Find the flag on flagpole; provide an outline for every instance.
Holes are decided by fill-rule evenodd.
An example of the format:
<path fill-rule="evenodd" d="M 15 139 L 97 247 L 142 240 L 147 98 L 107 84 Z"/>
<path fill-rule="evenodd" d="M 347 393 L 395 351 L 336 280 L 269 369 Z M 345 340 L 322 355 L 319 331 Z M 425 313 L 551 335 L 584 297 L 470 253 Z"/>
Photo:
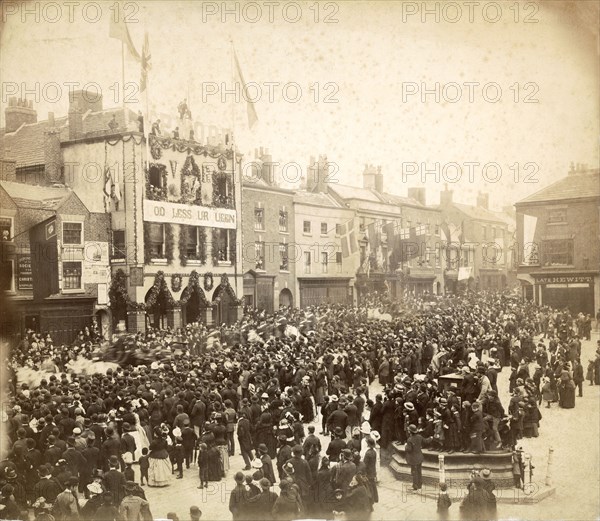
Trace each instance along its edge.
<path fill-rule="evenodd" d="M 258 118 L 254 103 L 254 102 L 249 100 L 249 97 L 245 82 L 239 61 L 236 53 L 234 48 L 235 73 L 236 79 L 241 85 L 247 105 L 247 109 L 248 125 L 251 130 L 258 121 Z"/>
<path fill-rule="evenodd" d="M 358 251 L 358 247 L 355 230 L 354 229 L 354 219 L 350 219 L 350 220 L 342 224 L 340 233 L 341 241 L 342 255 L 345 259 Z"/>
<path fill-rule="evenodd" d="M 115 200 L 117 204 L 121 201 L 122 197 L 122 195 L 119 181 L 117 179 L 113 179 L 112 192 L 112 196 L 114 200 Z"/>
<path fill-rule="evenodd" d="M 110 18 L 109 33 L 109 37 L 120 40 L 127 48 L 130 54 L 135 60 L 140 61 L 141 58 L 133 43 L 126 22 L 122 17 L 118 16 L 116 22 L 113 15 Z"/>
<path fill-rule="evenodd" d="M 369 245 L 372 251 L 376 251 L 379 246 L 380 241 L 379 234 L 378 226 L 379 222 L 378 221 L 374 221 L 368 225 L 367 229 Z"/>
<path fill-rule="evenodd" d="M 385 232 L 387 238 L 388 244 L 392 244 L 393 239 L 394 239 L 396 228 L 396 223 L 393 221 L 391 221 L 384 225 L 384 234 Z"/>
<path fill-rule="evenodd" d="M 141 64 L 141 73 L 140 88 L 140 92 L 144 92 L 147 86 L 148 72 L 151 68 L 151 56 L 149 46 L 148 32 L 145 33 L 144 44 L 142 49 Z"/>
<path fill-rule="evenodd" d="M 113 184 L 111 172 L 107 165 L 105 168 L 105 183 L 103 188 L 105 207 L 105 211 L 108 212 L 110 207 L 110 201 L 112 196 Z"/>

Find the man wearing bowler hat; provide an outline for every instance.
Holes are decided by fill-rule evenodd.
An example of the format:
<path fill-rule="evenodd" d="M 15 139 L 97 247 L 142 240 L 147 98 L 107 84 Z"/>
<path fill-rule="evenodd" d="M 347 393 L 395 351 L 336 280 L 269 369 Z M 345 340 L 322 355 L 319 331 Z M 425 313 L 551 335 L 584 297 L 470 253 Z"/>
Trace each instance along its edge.
<path fill-rule="evenodd" d="M 411 466 L 411 472 L 413 484 L 413 490 L 420 490 L 422 486 L 422 465 L 423 459 L 422 446 L 432 439 L 430 438 L 423 438 L 419 433 L 418 435 L 416 425 L 410 424 L 408 428 L 409 436 L 405 446 L 405 457 L 407 464 Z"/>

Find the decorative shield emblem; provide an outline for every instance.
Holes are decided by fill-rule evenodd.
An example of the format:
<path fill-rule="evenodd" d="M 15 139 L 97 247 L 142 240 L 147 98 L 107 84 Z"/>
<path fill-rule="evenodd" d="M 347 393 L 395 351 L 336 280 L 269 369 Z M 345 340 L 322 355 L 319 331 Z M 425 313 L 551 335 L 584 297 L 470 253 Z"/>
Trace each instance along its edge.
<path fill-rule="evenodd" d="M 226 169 L 227 165 L 226 159 L 222 156 L 221 155 L 218 159 L 217 164 L 218 168 L 220 171 L 224 171 Z"/>
<path fill-rule="evenodd" d="M 181 290 L 182 282 L 182 276 L 179 274 L 173 274 L 171 280 L 171 287 L 173 292 L 178 292 Z"/>

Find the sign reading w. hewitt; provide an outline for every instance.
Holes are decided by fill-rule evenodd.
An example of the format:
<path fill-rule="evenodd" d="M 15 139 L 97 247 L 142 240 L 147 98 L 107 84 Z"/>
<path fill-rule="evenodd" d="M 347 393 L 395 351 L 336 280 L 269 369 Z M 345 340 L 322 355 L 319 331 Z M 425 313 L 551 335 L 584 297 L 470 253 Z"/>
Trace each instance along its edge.
<path fill-rule="evenodd" d="M 218 228 L 236 229 L 236 211 L 231 209 L 215 208 L 159 201 L 144 200 L 144 221 L 162 223 L 172 223 L 196 226 L 202 226 Z"/>

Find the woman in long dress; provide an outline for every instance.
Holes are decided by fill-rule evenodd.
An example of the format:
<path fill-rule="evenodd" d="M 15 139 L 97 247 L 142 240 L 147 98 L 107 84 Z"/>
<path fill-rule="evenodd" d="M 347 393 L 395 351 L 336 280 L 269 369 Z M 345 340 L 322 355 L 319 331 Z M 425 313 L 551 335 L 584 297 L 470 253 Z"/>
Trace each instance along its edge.
<path fill-rule="evenodd" d="M 162 487 L 168 485 L 172 478 L 172 471 L 167 448 L 168 448 L 166 437 L 159 429 L 156 429 L 153 441 L 149 444 L 149 459 L 148 482 L 149 486 L 158 487 Z"/>
<path fill-rule="evenodd" d="M 215 444 L 220 454 L 223 470 L 223 477 L 225 477 L 227 472 L 229 469 L 229 454 L 228 443 L 226 437 L 227 436 L 226 419 L 221 413 L 217 413 L 215 416 L 217 423 L 212 430 L 215 437 Z"/>
<path fill-rule="evenodd" d="M 149 448 L 150 444 L 148 437 L 144 428 L 140 422 L 140 418 L 137 412 L 133 411 L 133 415 L 135 419 L 135 430 L 129 432 L 134 439 L 136 444 L 136 449 L 134 455 L 134 462 L 138 461 L 142 454 L 142 448 Z"/>

